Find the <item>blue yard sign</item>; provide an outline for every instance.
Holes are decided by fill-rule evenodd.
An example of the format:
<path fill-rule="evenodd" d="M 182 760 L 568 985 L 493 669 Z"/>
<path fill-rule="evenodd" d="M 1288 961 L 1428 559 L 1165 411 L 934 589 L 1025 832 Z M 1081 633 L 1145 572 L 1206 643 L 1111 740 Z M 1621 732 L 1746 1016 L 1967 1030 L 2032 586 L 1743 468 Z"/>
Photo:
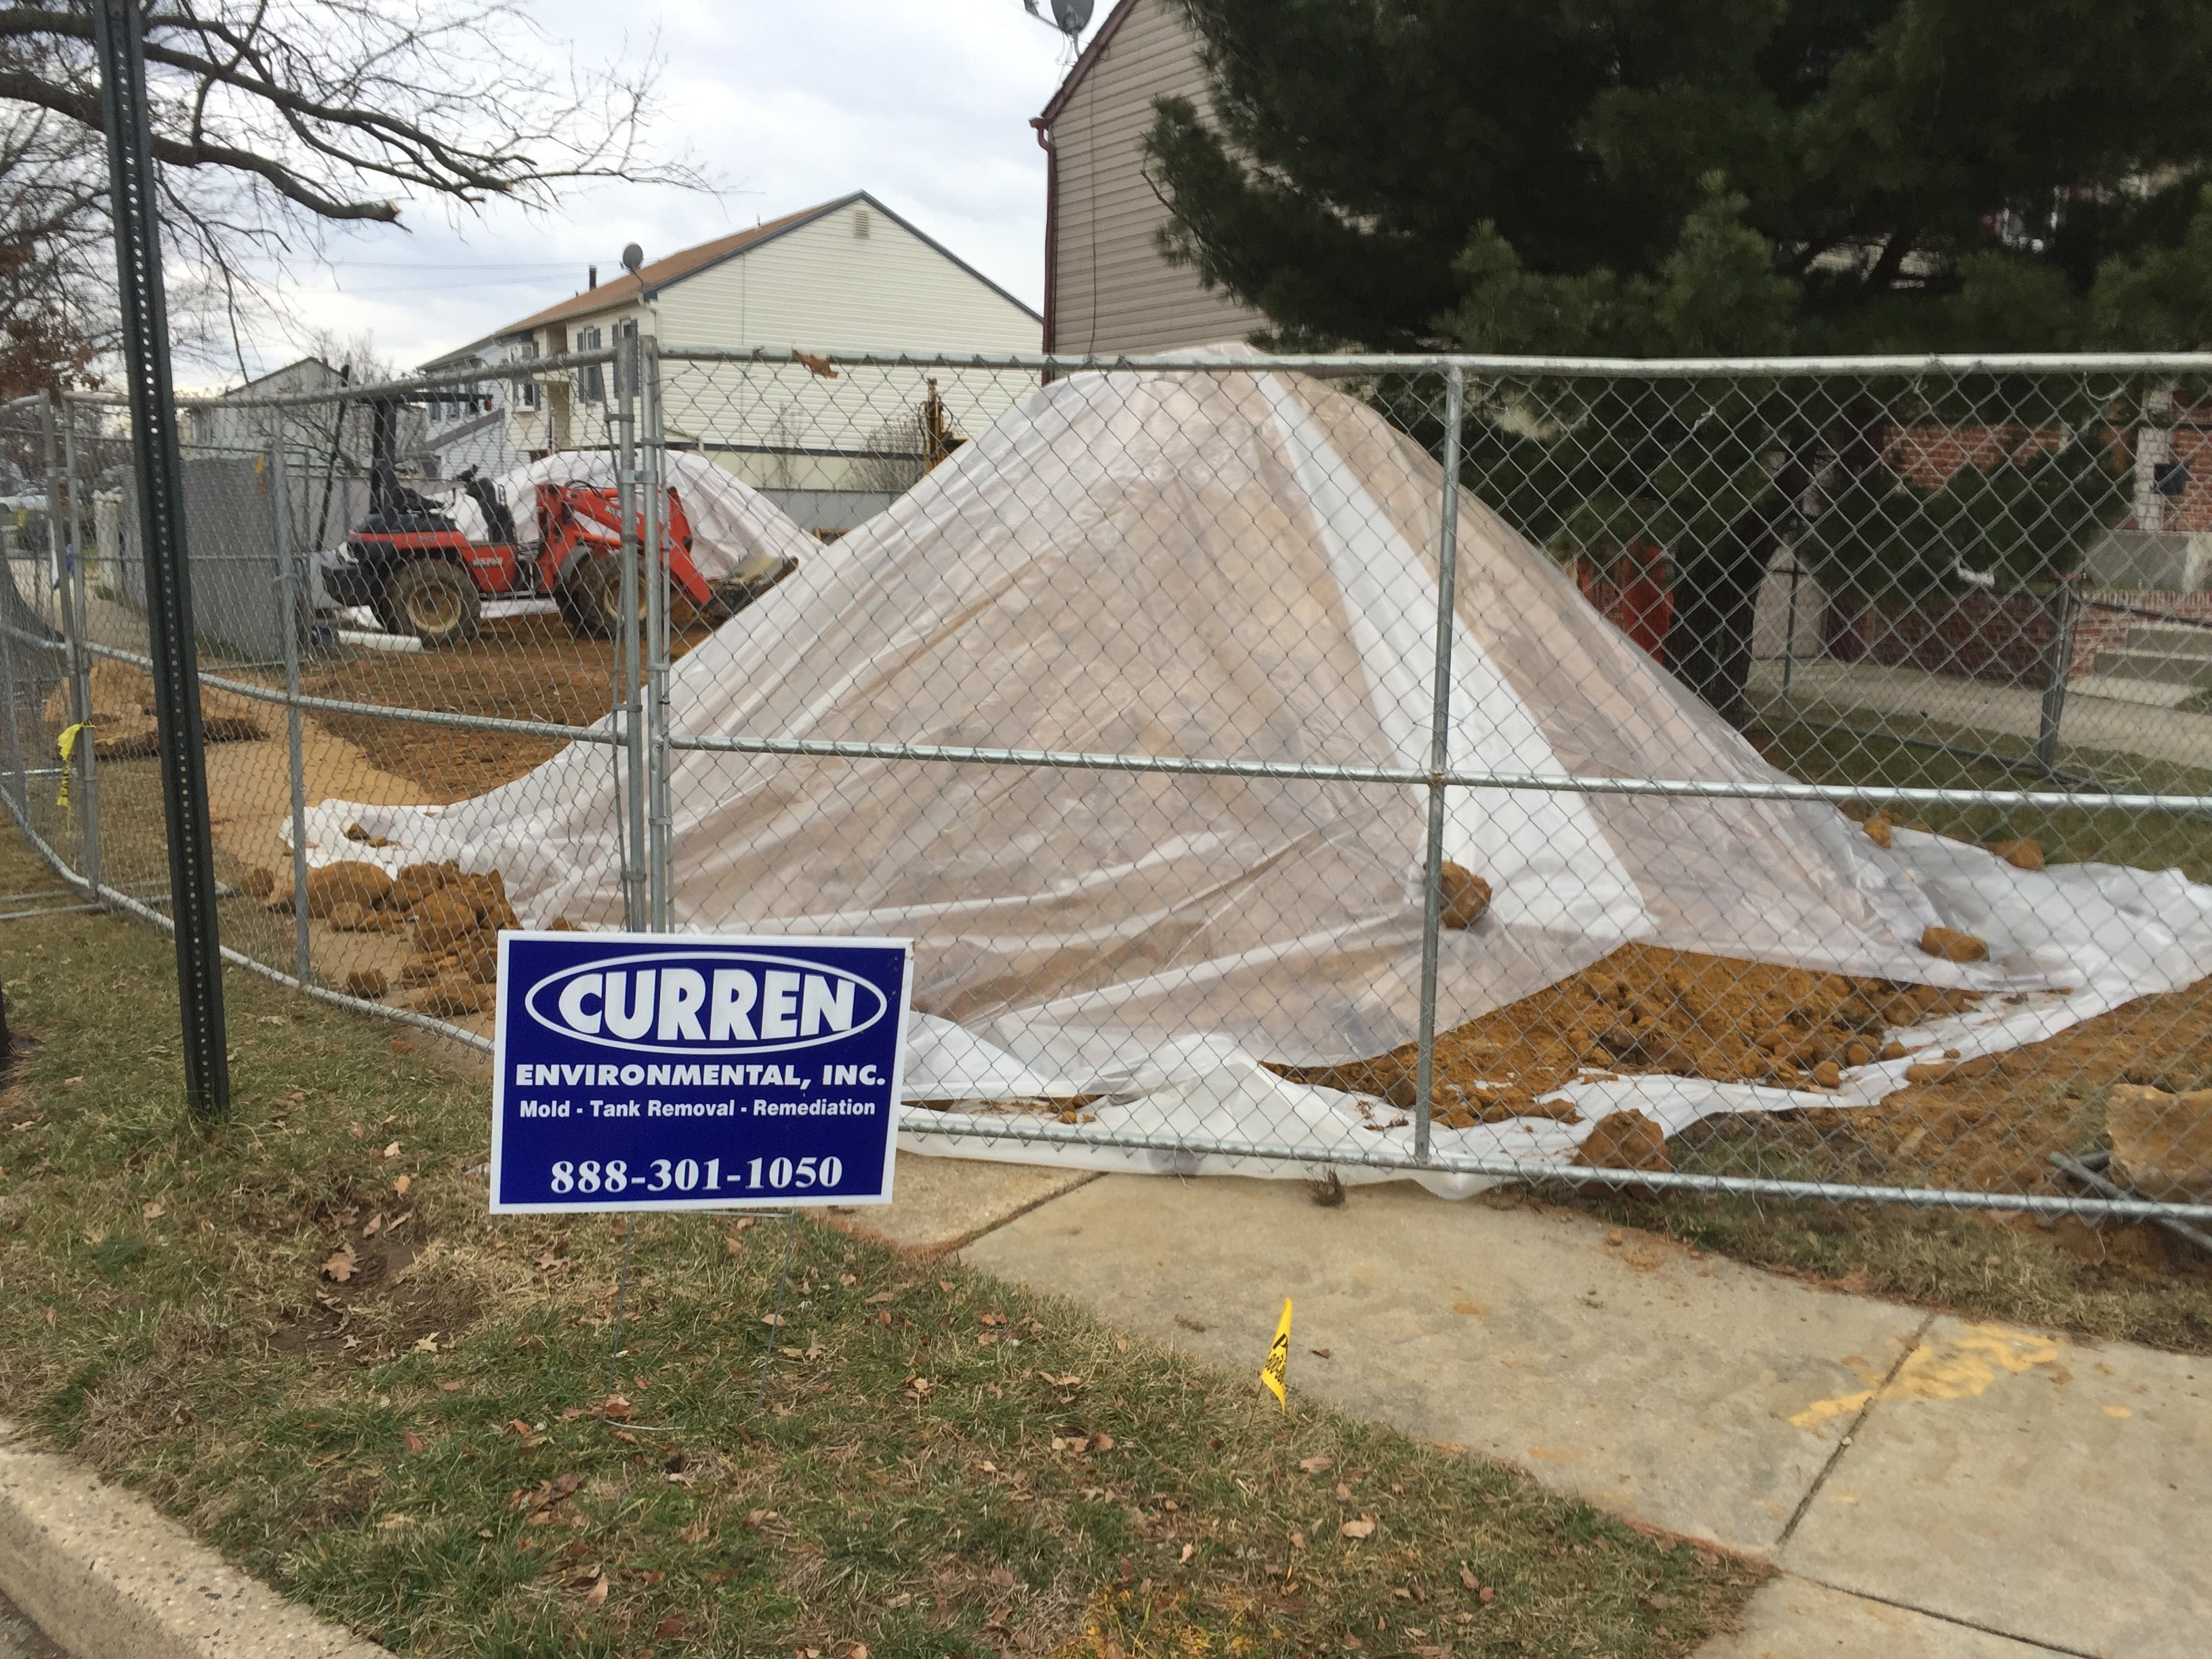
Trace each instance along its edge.
<path fill-rule="evenodd" d="M 889 1202 L 912 955 L 908 940 L 767 939 L 558 932 L 501 934 L 490 1206 L 500 1212 L 715 1208 Z"/>

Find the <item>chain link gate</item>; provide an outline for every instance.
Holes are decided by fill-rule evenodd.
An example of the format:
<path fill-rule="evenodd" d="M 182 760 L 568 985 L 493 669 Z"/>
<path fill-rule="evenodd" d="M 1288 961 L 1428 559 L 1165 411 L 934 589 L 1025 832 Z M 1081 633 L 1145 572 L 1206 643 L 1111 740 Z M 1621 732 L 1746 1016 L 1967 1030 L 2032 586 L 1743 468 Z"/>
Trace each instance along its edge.
<path fill-rule="evenodd" d="M 2197 464 L 2205 362 L 2193 358 L 1630 363 L 1198 354 L 1111 363 L 687 349 L 651 340 L 531 363 L 497 384 L 453 376 L 196 404 L 186 454 L 204 685 L 228 953 L 259 971 L 489 1047 L 488 937 L 498 924 L 914 933 L 933 1066 L 908 1127 L 944 1150 L 1179 1169 L 1415 1175 L 1450 1191 L 1501 1176 L 2202 1220 L 2212 1213 L 2183 1177 L 2212 1068 L 2212 610 L 2203 566 L 2212 480 Z M 112 404 L 73 398 L 61 414 L 64 514 L 85 513 L 78 581 L 16 584 L 52 638 L 10 624 L 9 650 L 64 665 L 52 689 L 11 696 L 10 806 L 57 864 L 118 905 L 159 915 L 161 841 L 130 705 L 144 645 L 129 580 Z M 368 589 L 342 544 L 371 507 L 380 402 L 408 489 L 513 563 L 473 586 L 467 625 Z M 604 496 L 620 553 L 595 618 L 544 550 Z M 28 788 L 67 716 L 89 718 L 66 820 Z M 640 550 L 684 545 L 691 584 Z M 466 455 L 507 497 L 454 483 Z"/>

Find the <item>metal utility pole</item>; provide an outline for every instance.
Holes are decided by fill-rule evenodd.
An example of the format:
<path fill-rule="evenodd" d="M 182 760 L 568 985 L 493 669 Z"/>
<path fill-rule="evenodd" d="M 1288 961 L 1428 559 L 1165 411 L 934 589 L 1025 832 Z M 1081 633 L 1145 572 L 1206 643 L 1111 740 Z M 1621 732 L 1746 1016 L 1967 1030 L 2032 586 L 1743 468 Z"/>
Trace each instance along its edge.
<path fill-rule="evenodd" d="M 178 969 L 187 1106 L 196 1116 L 225 1115 L 230 1104 L 217 913 L 191 601 L 185 542 L 181 465 L 158 236 L 156 182 L 151 153 L 141 22 L 137 0 L 94 0 L 94 42 L 110 167 L 111 203 L 134 453 Z"/>

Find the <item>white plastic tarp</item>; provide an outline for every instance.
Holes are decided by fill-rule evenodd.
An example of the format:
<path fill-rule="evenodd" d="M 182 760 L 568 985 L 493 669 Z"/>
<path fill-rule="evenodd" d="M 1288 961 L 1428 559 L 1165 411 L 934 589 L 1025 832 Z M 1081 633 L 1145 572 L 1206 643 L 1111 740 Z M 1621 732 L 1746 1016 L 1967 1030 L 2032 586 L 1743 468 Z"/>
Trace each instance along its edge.
<path fill-rule="evenodd" d="M 1426 769 L 1441 480 L 1430 456 L 1364 405 L 1304 378 L 1240 371 L 1209 375 L 1075 375 L 1036 391 L 896 503 L 696 647 L 676 668 L 671 702 L 677 732 Z M 1067 1091 L 1108 1097 L 1055 1152 L 1007 1148 L 1006 1156 L 1155 1168 L 1175 1159 L 1083 1144 L 1112 1130 L 1373 1151 L 1411 1135 L 1401 1114 L 1277 1079 L 1260 1060 L 1316 1065 L 1378 1054 L 1414 1034 L 1426 793 L 1421 787 L 680 751 L 673 769 L 675 919 L 681 928 L 916 938 L 912 1099 L 983 1100 Z M 1491 913 L 1442 940 L 1438 1018 L 1449 1026 L 1587 967 L 1624 941 L 2027 996 L 1926 1034 L 1955 1045 L 2013 1042 L 2212 971 L 2212 891 L 2172 875 L 2093 865 L 2025 873 L 1976 848 L 1905 832 L 1885 851 L 1827 805 L 1483 787 L 1451 793 L 1444 854 L 1493 883 Z M 1778 779 L 1745 740 L 1595 613 L 1554 565 L 1471 495 L 1461 495 L 1449 756 L 1455 769 L 1723 781 Z M 580 744 L 514 784 L 442 810 L 325 805 L 310 815 L 313 859 L 440 860 L 501 871 L 526 920 L 619 927 L 623 908 L 604 751 Z M 1675 1127 L 1703 1112 L 1839 1098 L 1659 1077 L 1580 1085 L 1589 1109 L 1635 1105 Z M 1529 1121 L 1436 1135 L 1438 1152 L 1559 1157 L 1583 1128 Z M 1923 927 L 1940 921 L 1988 939 L 1988 963 L 1942 963 L 1917 948 Z M 1845 1103 L 1893 1087 L 1895 1063 L 1846 1076 Z M 342 835 L 354 820 L 394 844 L 369 854 Z"/>
<path fill-rule="evenodd" d="M 676 489 L 693 530 L 692 561 L 708 581 L 729 579 L 784 557 L 805 558 L 821 546 L 767 497 L 702 455 L 671 450 L 665 458 L 665 482 Z M 500 476 L 493 484 L 514 514 L 518 543 L 533 552 L 539 540 L 534 489 L 540 482 L 611 489 L 617 483 L 614 456 L 603 451 L 557 451 Z M 455 492 L 449 499 L 456 526 L 472 540 L 485 541 L 489 536 L 482 510 L 466 492 Z"/>

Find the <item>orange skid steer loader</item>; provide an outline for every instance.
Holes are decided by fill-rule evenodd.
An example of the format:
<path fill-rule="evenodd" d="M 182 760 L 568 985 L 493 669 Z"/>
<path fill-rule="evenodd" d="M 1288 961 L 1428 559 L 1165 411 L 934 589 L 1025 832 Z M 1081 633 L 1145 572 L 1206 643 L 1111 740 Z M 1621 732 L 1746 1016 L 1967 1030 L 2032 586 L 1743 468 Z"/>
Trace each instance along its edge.
<path fill-rule="evenodd" d="M 532 492 L 538 534 L 534 556 L 518 540 L 513 508 L 472 468 L 458 480 L 483 514 L 487 538 L 472 541 L 446 506 L 399 483 L 395 463 L 398 398 L 374 399 L 370 512 L 349 532 L 344 557 L 325 570 L 325 588 L 334 604 L 369 608 L 387 633 L 415 635 L 426 648 L 462 643 L 476 635 L 486 599 L 552 598 L 571 633 L 580 637 L 612 635 L 620 626 L 622 529 L 617 491 L 613 488 L 542 483 Z M 725 582 L 708 583 L 692 561 L 693 530 L 677 489 L 665 489 L 657 562 L 672 599 L 682 598 L 708 622 L 720 622 L 750 603 L 794 567 L 787 559 L 771 570 Z M 642 546 L 642 512 L 632 529 Z"/>

